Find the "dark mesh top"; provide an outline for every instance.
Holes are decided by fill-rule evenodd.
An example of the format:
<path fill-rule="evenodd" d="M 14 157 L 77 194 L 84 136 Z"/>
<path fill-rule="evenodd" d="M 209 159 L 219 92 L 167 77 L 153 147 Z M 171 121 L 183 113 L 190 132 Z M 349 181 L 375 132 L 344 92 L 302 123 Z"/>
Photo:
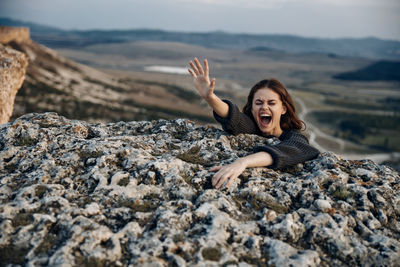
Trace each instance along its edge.
<path fill-rule="evenodd" d="M 270 145 L 258 146 L 254 148 L 254 152 L 258 152 L 263 151 L 269 153 L 273 159 L 273 164 L 267 167 L 274 169 L 282 169 L 316 158 L 320 152 L 309 144 L 307 138 L 297 130 L 285 130 L 279 138 L 280 143 L 276 145 Z M 238 107 L 227 100 L 222 100 L 229 105 L 229 111 L 227 119 L 219 116 L 214 112 L 214 117 L 221 125 L 226 132 L 236 135 L 241 133 L 248 134 L 255 134 L 266 137 L 273 137 L 271 136 L 265 136 L 259 129 L 256 123 L 248 116 L 240 111 Z"/>

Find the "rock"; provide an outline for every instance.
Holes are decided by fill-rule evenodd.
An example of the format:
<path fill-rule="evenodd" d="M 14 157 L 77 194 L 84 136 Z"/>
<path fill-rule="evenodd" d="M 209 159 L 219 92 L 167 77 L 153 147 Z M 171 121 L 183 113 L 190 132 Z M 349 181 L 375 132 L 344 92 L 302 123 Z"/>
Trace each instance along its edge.
<path fill-rule="evenodd" d="M 315 199 L 314 206 L 321 211 L 324 211 L 328 209 L 331 209 L 331 203 L 330 205 L 329 201 L 321 199 L 317 199 L 316 201 Z"/>
<path fill-rule="evenodd" d="M 24 81 L 26 69 L 28 64 L 28 60 L 24 54 L 13 49 L 0 44 L 0 124 L 8 122 L 12 114 L 13 110 L 15 97 L 23 82 Z M 0 30 L 0 36 L 2 36 L 1 29 Z"/>
<path fill-rule="evenodd" d="M 93 202 L 88 205 L 87 205 L 85 210 L 87 215 L 93 215 L 98 214 L 100 213 L 100 209 L 98 204 Z"/>
<path fill-rule="evenodd" d="M 377 176 L 373 171 L 362 168 L 358 168 L 353 171 L 353 174 L 360 177 L 364 177 L 368 179 L 376 178 Z"/>
<path fill-rule="evenodd" d="M 14 27 L 4 26 L 0 26 L 0 43 L 5 44 L 12 42 L 30 42 L 30 37 L 29 28 L 23 27 L 18 27 L 20 28 Z"/>
<path fill-rule="evenodd" d="M 211 184 L 210 166 L 228 163 L 251 152 L 254 146 L 276 141 L 250 135 L 231 136 L 211 126 L 199 126 L 187 120 L 123 122 L 103 124 L 94 124 L 83 121 L 69 120 L 54 113 L 26 114 L 12 122 L 0 125 L 0 261 L 3 265 L 126 266 L 269 266 L 398 266 L 400 249 L 400 180 L 399 173 L 388 167 L 369 161 L 345 161 L 330 153 L 323 153 L 316 159 L 289 170 L 276 171 L 266 168 L 248 168 L 229 189 L 215 190 Z"/>
<path fill-rule="evenodd" d="M 266 252 L 270 258 L 269 264 L 276 266 L 319 266 L 320 260 L 318 253 L 314 251 L 310 250 L 298 250 L 287 244 L 279 240 L 270 240 L 266 242 L 268 249 Z"/>
<path fill-rule="evenodd" d="M 300 222 L 299 221 L 299 216 L 296 212 L 292 214 L 286 214 L 285 218 L 283 218 L 283 220 L 278 223 L 275 221 L 269 228 L 270 233 L 271 231 L 272 236 L 280 240 L 293 242 L 297 242 L 300 237 L 302 237 L 305 232 L 305 226 Z"/>

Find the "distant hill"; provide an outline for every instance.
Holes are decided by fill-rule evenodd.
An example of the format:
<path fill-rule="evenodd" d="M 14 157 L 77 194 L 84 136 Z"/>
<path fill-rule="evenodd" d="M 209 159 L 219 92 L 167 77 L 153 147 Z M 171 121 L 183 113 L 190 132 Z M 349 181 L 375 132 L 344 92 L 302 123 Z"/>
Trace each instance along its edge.
<path fill-rule="evenodd" d="M 390 61 L 379 61 L 359 70 L 351 72 L 345 72 L 334 76 L 334 78 L 344 80 L 350 80 L 373 81 L 400 81 L 400 62 Z"/>
<path fill-rule="evenodd" d="M 144 29 L 128 30 L 88 30 L 84 31 L 68 30 L 62 30 L 51 27 L 25 22 L 18 21 L 5 18 L 0 18 L 0 25 L 17 26 L 30 27 L 32 39 L 40 43 L 53 48 L 77 48 L 95 44 L 140 41 L 157 41 L 178 42 L 203 46 L 209 48 L 237 49 L 242 50 L 276 50 L 274 49 L 292 53 L 321 53 L 333 55 L 392 60 L 400 60 L 400 41 L 388 40 L 384 40 L 376 38 L 367 38 L 355 39 L 351 38 L 337 39 L 308 38 L 290 35 L 285 35 L 237 34 L 222 32 L 195 33 L 173 32 L 158 30 L 148 30 Z"/>
<path fill-rule="evenodd" d="M 65 31 L 58 28 L 57 28 L 49 26 L 41 25 L 33 23 L 16 20 L 7 18 L 0 18 L 0 25 L 3 26 L 22 27 L 29 27 L 31 32 L 34 32 L 35 34 L 42 33 L 60 33 Z"/>

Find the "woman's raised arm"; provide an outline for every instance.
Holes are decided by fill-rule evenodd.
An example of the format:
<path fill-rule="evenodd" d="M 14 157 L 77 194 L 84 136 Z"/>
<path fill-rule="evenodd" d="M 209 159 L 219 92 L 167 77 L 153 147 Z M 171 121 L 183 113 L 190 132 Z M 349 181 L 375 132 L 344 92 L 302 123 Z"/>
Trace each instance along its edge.
<path fill-rule="evenodd" d="M 191 60 L 189 63 L 192 69 L 187 69 L 193 78 L 194 84 L 201 97 L 202 97 L 215 112 L 218 115 L 223 118 L 227 117 L 229 113 L 229 106 L 224 102 L 217 96 L 216 96 L 214 92 L 215 82 L 215 77 L 210 82 L 209 73 L 209 68 L 207 59 L 204 60 L 204 70 L 197 58 L 194 58 L 194 64 Z"/>

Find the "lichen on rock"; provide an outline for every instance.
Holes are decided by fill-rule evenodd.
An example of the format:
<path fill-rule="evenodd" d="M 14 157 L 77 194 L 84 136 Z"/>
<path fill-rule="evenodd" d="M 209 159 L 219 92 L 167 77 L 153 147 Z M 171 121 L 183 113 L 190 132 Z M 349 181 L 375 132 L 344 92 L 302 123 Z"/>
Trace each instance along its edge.
<path fill-rule="evenodd" d="M 228 163 L 239 157 L 250 154 L 253 146 L 278 142 L 251 135 L 230 136 L 216 128 L 200 126 L 184 119 L 95 124 L 74 120 L 69 120 L 54 113 L 26 114 L 12 122 L 0 126 L 0 262 L 5 265 L 126 266 L 249 266 L 331 266 L 378 265 L 395 266 L 400 264 L 400 176 L 395 170 L 368 160 L 354 161 L 343 160 L 332 153 L 326 153 L 291 170 L 276 171 L 266 168 L 247 169 L 229 189 L 215 190 L 209 182 L 213 174 L 208 171 L 210 166 Z"/>

